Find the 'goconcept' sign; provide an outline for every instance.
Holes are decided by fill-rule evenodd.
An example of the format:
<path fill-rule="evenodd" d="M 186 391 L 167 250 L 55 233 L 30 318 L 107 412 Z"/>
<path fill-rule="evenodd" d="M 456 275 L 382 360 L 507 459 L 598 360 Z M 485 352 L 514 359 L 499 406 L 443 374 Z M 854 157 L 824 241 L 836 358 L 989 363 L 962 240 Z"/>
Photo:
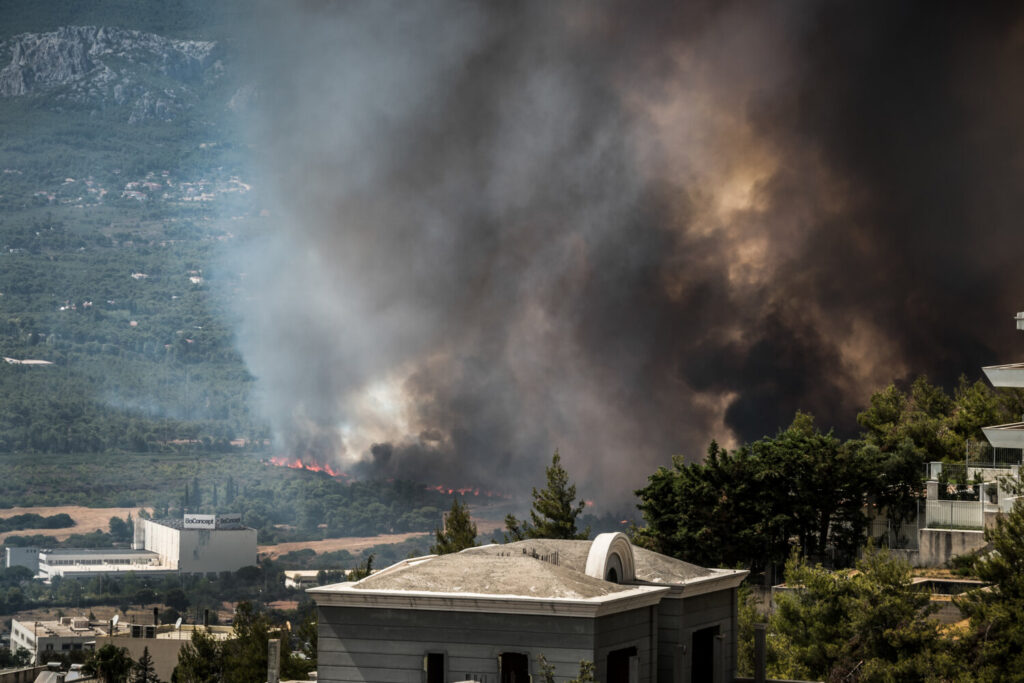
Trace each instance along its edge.
<path fill-rule="evenodd" d="M 188 529 L 215 529 L 216 525 L 216 516 L 203 514 L 185 514 L 183 521 L 183 528 Z"/>
<path fill-rule="evenodd" d="M 219 515 L 217 519 L 222 524 L 241 524 L 241 513 L 228 513 Z"/>

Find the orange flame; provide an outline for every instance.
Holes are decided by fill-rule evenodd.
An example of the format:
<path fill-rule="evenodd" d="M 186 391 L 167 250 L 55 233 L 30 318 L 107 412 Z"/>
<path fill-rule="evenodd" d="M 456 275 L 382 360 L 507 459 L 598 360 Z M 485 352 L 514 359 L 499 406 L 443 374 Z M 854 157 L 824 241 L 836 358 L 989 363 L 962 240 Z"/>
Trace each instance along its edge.
<path fill-rule="evenodd" d="M 293 460 L 283 456 L 270 457 L 269 462 L 275 466 L 286 467 L 293 469 L 301 469 L 314 472 L 320 472 L 325 473 L 332 477 L 339 478 L 349 478 L 349 474 L 335 470 L 329 464 L 314 462 L 303 462 L 301 458 L 297 458 Z"/>
<path fill-rule="evenodd" d="M 336 478 L 351 479 L 350 474 L 343 472 L 337 471 L 327 464 L 308 460 L 304 462 L 301 458 L 290 458 L 286 456 L 275 456 L 268 459 L 269 464 L 280 467 L 286 467 L 292 469 L 300 469 L 313 472 L 321 472 Z M 461 496 L 467 496 L 493 498 L 509 498 L 506 494 L 497 491 L 483 490 L 478 487 L 459 487 L 440 485 L 426 485 L 426 489 L 446 495 L 453 495 L 457 493 Z M 394 483 L 394 478 L 387 478 L 388 483 Z"/>

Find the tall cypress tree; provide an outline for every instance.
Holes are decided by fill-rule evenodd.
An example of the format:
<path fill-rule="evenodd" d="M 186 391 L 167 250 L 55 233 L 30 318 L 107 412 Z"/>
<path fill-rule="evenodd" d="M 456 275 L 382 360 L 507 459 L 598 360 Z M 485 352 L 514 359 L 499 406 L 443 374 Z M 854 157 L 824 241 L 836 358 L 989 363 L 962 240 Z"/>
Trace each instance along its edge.
<path fill-rule="evenodd" d="M 159 680 L 155 672 L 153 660 L 146 646 L 138 661 L 132 668 L 133 673 L 132 678 L 133 683 L 159 683 Z"/>
<path fill-rule="evenodd" d="M 472 521 L 467 505 L 459 502 L 458 497 L 453 497 L 452 507 L 445 517 L 444 529 L 435 529 L 436 541 L 431 547 L 430 552 L 436 554 L 444 554 L 457 552 L 476 545 L 477 527 Z"/>
<path fill-rule="evenodd" d="M 577 529 L 576 520 L 583 511 L 586 504 L 583 500 L 576 502 L 576 485 L 570 484 L 568 474 L 561 464 L 558 450 L 553 453 L 552 464 L 546 468 L 547 486 L 540 490 L 533 488 L 532 492 L 533 502 L 530 513 L 530 522 L 520 521 L 512 514 L 506 516 L 505 542 L 534 538 L 571 539 L 588 539 L 590 531 L 589 527 L 581 531 Z"/>

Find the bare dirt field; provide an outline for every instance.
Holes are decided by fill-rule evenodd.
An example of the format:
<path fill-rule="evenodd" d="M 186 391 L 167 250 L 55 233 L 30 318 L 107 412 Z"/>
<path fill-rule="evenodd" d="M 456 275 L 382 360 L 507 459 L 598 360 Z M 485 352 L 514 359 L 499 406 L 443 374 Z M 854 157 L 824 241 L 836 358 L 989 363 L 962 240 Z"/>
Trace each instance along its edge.
<path fill-rule="evenodd" d="M 134 518 L 138 517 L 139 508 L 128 507 L 124 508 L 88 508 L 80 506 L 47 506 L 43 507 L 19 507 L 0 509 L 0 519 L 7 518 L 21 514 L 34 513 L 46 517 L 66 513 L 76 522 L 75 526 L 62 529 L 27 529 L 0 533 L 0 543 L 10 535 L 44 535 L 52 537 L 56 540 L 64 540 L 73 534 L 82 534 L 99 530 L 108 531 L 110 518 L 114 516 L 126 518 L 130 515 Z"/>
<path fill-rule="evenodd" d="M 424 537 L 422 531 L 413 533 L 391 534 L 385 534 L 369 537 L 351 537 L 328 539 L 313 541 L 291 542 L 274 545 L 264 545 L 258 546 L 258 554 L 260 558 L 267 558 L 274 559 L 280 556 L 296 550 L 311 549 L 318 553 L 332 552 L 342 550 L 357 554 L 363 550 L 378 545 L 400 543 L 413 538 Z"/>
<path fill-rule="evenodd" d="M 311 549 L 318 553 L 332 552 L 342 550 L 346 550 L 355 555 L 373 546 L 400 543 L 414 538 L 425 537 L 429 535 L 421 532 L 412 532 L 397 534 L 385 534 L 368 537 L 351 537 L 328 539 L 316 541 L 292 542 L 273 545 L 262 545 L 258 547 L 259 557 L 273 559 L 293 551 L 305 549 Z M 487 534 L 503 527 L 503 522 L 488 520 L 474 520 L 477 524 L 479 533 Z"/>

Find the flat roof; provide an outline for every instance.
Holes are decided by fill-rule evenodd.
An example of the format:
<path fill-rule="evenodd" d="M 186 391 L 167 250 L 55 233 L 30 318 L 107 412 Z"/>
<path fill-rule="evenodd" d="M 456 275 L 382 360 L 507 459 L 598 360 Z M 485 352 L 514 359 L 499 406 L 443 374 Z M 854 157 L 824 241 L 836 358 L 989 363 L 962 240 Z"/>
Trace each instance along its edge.
<path fill-rule="evenodd" d="M 134 557 L 138 556 L 153 557 L 158 557 L 157 553 L 147 550 L 104 548 L 76 549 L 71 548 L 55 548 L 38 551 L 41 555 L 54 556 L 68 556 L 99 557 Z"/>
<path fill-rule="evenodd" d="M 13 619 L 12 622 L 17 622 L 26 630 L 34 633 L 36 637 L 95 637 L 107 634 L 106 623 L 90 623 L 87 617 L 83 615 L 70 619 L 83 620 L 89 624 L 86 628 L 73 629 L 70 624 L 62 624 L 59 620 L 51 621 L 32 621 Z"/>
<path fill-rule="evenodd" d="M 211 530 L 210 529 L 190 528 L 186 529 L 184 526 L 184 519 L 180 518 L 160 519 L 154 519 L 144 520 L 177 530 L 190 531 Z M 229 531 L 252 530 L 252 529 L 240 523 L 232 522 L 223 522 L 217 518 L 214 530 L 223 531 Z"/>

